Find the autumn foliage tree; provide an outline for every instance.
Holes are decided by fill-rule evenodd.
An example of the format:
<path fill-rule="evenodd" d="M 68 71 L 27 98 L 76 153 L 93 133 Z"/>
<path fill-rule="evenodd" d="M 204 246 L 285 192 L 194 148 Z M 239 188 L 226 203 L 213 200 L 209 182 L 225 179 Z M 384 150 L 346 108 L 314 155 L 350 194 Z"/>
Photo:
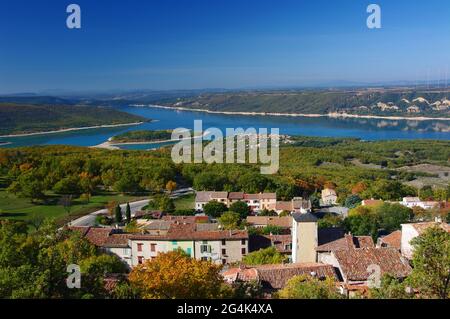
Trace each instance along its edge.
<path fill-rule="evenodd" d="M 133 269 L 129 276 L 129 281 L 132 287 L 138 290 L 143 299 L 211 299 L 223 297 L 223 280 L 220 274 L 221 266 L 213 264 L 208 261 L 201 261 L 191 258 L 181 250 L 161 254 L 153 260 L 148 260 L 141 265 L 139 265 Z"/>

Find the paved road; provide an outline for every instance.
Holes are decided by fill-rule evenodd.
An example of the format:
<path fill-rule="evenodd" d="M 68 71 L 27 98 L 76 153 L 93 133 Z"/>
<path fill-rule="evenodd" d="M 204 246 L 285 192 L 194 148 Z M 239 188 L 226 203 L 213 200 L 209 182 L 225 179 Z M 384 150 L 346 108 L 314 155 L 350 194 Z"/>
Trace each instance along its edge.
<path fill-rule="evenodd" d="M 96 217 L 99 215 L 108 213 L 108 209 L 102 209 L 97 211 L 96 211 L 69 222 L 68 226 L 94 226 Z M 148 199 L 134 202 L 130 202 L 131 213 L 132 217 L 136 212 L 141 210 L 144 206 L 148 205 L 149 201 Z M 192 193 L 193 193 L 193 188 L 186 188 L 184 189 L 176 190 L 171 194 L 170 198 L 175 198 Z M 120 205 L 123 212 L 125 212 L 126 204 Z"/>

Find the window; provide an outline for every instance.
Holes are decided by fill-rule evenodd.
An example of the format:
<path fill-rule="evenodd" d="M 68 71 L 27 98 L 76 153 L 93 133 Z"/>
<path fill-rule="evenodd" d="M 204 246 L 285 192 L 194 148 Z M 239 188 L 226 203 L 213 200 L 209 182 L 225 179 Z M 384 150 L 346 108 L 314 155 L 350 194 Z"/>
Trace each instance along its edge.
<path fill-rule="evenodd" d="M 152 252 L 156 252 L 156 244 L 152 243 L 150 246 L 151 253 Z"/>
<path fill-rule="evenodd" d="M 142 243 L 138 243 L 137 246 L 137 248 L 138 252 L 142 252 L 143 243 L 142 245 Z"/>
<path fill-rule="evenodd" d="M 222 245 L 226 245 L 226 240 L 224 239 L 222 239 Z"/>
<path fill-rule="evenodd" d="M 203 253 L 210 253 L 211 251 L 211 246 L 209 245 L 202 244 L 204 245 L 200 245 L 200 252 Z"/>
<path fill-rule="evenodd" d="M 144 257 L 142 256 L 138 256 L 138 264 L 142 264 L 144 260 Z"/>
<path fill-rule="evenodd" d="M 190 257 L 191 255 L 191 251 L 192 253 L 191 248 L 187 248 L 186 252 Z"/>
<path fill-rule="evenodd" d="M 226 255 L 226 249 L 222 249 L 222 255 Z"/>
<path fill-rule="evenodd" d="M 226 263 L 226 259 L 222 259 L 222 264 L 225 265 Z"/>
<path fill-rule="evenodd" d="M 242 255 L 245 255 L 246 253 L 246 248 L 242 248 L 241 253 L 242 251 Z"/>
<path fill-rule="evenodd" d="M 243 238 L 241 242 L 243 246 L 244 245 L 246 244 L 246 240 L 244 239 Z"/>
<path fill-rule="evenodd" d="M 208 257 L 201 257 L 201 261 L 208 261 Z"/>

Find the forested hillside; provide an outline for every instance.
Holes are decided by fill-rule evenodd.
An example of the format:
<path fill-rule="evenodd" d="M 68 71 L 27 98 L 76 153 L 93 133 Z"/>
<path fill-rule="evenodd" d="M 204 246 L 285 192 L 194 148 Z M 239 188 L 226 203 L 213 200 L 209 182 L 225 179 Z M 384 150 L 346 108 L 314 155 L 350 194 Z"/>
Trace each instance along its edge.
<path fill-rule="evenodd" d="M 109 125 L 133 123 L 147 121 L 147 119 L 109 108 L 104 107 L 61 105 L 39 105 L 0 103 L 0 135 L 40 132 L 72 128 L 105 125 Z"/>
<path fill-rule="evenodd" d="M 338 91 L 268 91 L 242 92 L 207 94 L 203 94 L 188 98 L 180 98 L 169 101 L 161 101 L 161 105 L 198 109 L 217 111 L 280 113 L 325 114 L 333 112 L 343 112 L 364 115 L 399 115 L 435 117 L 439 116 L 450 117 L 450 102 L 447 98 L 450 93 L 437 91 L 397 91 L 383 90 L 373 91 L 369 90 L 353 91 Z"/>

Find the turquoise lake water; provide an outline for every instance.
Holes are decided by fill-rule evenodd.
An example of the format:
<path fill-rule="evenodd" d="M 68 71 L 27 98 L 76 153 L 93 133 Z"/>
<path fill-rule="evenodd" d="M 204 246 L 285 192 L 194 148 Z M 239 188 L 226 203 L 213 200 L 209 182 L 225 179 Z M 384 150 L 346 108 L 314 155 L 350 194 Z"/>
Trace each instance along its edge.
<path fill-rule="evenodd" d="M 428 121 L 398 120 L 370 119 L 337 119 L 325 117 L 316 118 L 296 117 L 256 116 L 210 114 L 202 112 L 193 112 L 144 107 L 125 107 L 120 109 L 155 121 L 133 126 L 84 130 L 34 136 L 7 138 L 0 138 L 0 142 L 11 142 L 7 145 L 0 145 L 0 147 L 13 147 L 35 145 L 64 145 L 93 146 L 104 142 L 112 136 L 131 130 L 153 130 L 182 128 L 193 129 L 194 120 L 203 120 L 203 130 L 213 127 L 221 129 L 225 135 L 225 128 L 236 128 L 241 127 L 245 129 L 251 127 L 258 128 L 279 128 L 280 134 L 329 137 L 353 137 L 365 140 L 416 139 L 429 139 L 450 140 L 450 121 L 440 121 L 436 120 Z M 161 144 L 146 144 L 121 146 L 125 149 L 153 149 L 169 143 Z"/>

